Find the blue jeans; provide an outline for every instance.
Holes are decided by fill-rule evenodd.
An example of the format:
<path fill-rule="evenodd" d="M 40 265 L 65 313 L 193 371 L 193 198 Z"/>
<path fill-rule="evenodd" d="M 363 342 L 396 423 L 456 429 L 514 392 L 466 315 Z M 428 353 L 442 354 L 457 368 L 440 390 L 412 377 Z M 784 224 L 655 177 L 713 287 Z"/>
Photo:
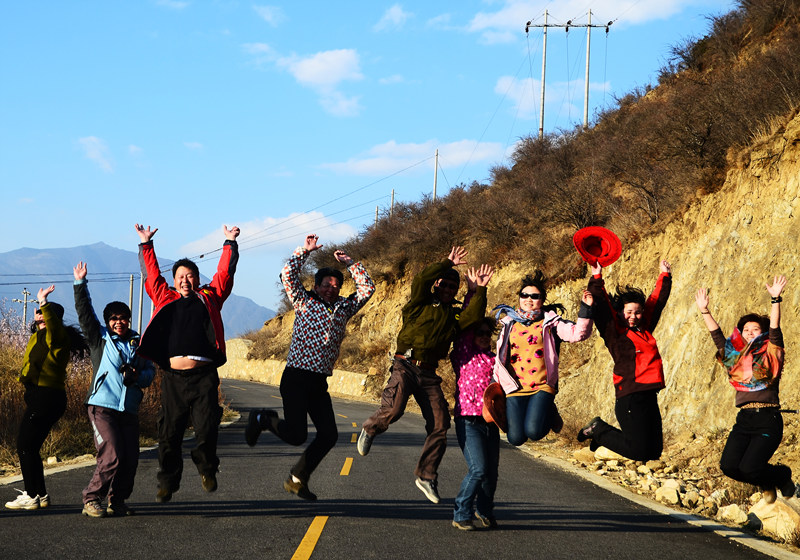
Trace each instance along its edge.
<path fill-rule="evenodd" d="M 528 439 L 535 441 L 542 439 L 551 430 L 555 395 L 541 390 L 528 396 L 508 396 L 506 400 L 506 411 L 508 426 L 507 438 L 509 443 L 516 446 L 523 445 Z"/>
<path fill-rule="evenodd" d="M 468 472 L 463 480 L 458 494 L 455 499 L 454 521 L 465 521 L 473 519 L 473 502 L 478 514 L 491 519 L 494 518 L 494 496 L 497 485 L 500 441 L 498 427 L 494 424 L 487 424 L 481 416 L 457 416 L 455 420 L 456 436 L 468 466 Z"/>

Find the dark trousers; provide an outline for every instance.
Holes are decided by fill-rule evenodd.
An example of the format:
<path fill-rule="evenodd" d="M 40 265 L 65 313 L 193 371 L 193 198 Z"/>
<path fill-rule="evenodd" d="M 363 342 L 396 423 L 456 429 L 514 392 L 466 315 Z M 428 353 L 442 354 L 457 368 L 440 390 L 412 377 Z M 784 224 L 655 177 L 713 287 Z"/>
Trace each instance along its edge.
<path fill-rule="evenodd" d="M 787 484 L 791 479 L 792 471 L 787 465 L 772 465 L 767 463 L 779 445 L 783 434 L 783 421 L 778 408 L 763 408 L 761 409 L 743 409 L 738 412 L 736 420 L 727 441 L 720 460 L 720 467 L 725 475 L 735 480 L 759 486 L 763 489 L 773 489 Z"/>
<path fill-rule="evenodd" d="M 437 480 L 438 468 L 446 450 L 447 442 L 446 434 L 450 426 L 448 407 L 441 388 L 442 379 L 432 370 L 423 370 L 403 359 L 395 358 L 390 373 L 390 378 L 382 394 L 380 408 L 363 424 L 363 428 L 369 436 L 376 436 L 386 431 L 390 424 L 401 418 L 404 413 L 409 397 L 413 395 L 420 408 L 424 419 L 427 436 L 415 473 L 417 477 L 428 480 Z"/>
<path fill-rule="evenodd" d="M 508 395 L 506 399 L 506 411 L 508 428 L 507 437 L 508 442 L 516 446 L 520 446 L 528 440 L 537 441 L 545 437 L 551 430 L 555 410 L 554 401 L 555 395 L 541 390 L 530 395 L 516 396 Z"/>
<path fill-rule="evenodd" d="M 26 493 L 31 497 L 47 495 L 42 460 L 40 454 L 40 450 L 52 427 L 65 412 L 67 403 L 66 394 L 64 390 L 25 384 L 26 388 L 24 396 L 26 407 L 21 422 L 17 442 L 17 450 Z"/>
<path fill-rule="evenodd" d="M 91 480 L 83 492 L 83 502 L 101 501 L 108 496 L 108 503 L 112 505 L 121 503 L 128 499 L 132 493 L 139 457 L 139 422 L 138 415 L 98 406 L 89 405 L 87 411 L 92 428 L 94 441 L 97 452 L 97 465 Z"/>
<path fill-rule="evenodd" d="M 603 446 L 623 456 L 633 460 L 642 461 L 658 459 L 661 455 L 663 448 L 663 442 L 662 421 L 657 400 L 657 390 L 652 390 L 632 393 L 616 399 L 615 413 L 621 429 L 613 427 L 602 421 L 596 430 L 593 439 L 593 446 Z"/>
<path fill-rule="evenodd" d="M 219 460 L 216 453 L 219 423 L 223 414 L 218 395 L 219 379 L 216 369 L 213 365 L 186 371 L 165 370 L 162 376 L 162 401 L 158 421 L 159 443 L 159 469 L 157 477 L 161 486 L 176 491 L 179 487 L 183 469 L 182 450 L 182 442 L 187 425 L 190 419 L 195 432 L 196 445 L 191 454 L 192 459 L 201 475 L 213 475 L 218 471 Z"/>
<path fill-rule="evenodd" d="M 321 461 L 335 445 L 338 439 L 338 432 L 331 399 L 328 390 L 327 375 L 291 367 L 286 367 L 281 379 L 280 390 L 283 401 L 284 420 L 273 420 L 273 425 L 268 428 L 289 445 L 299 446 L 305 443 L 308 437 L 308 416 L 316 429 L 316 435 L 291 470 L 291 474 L 306 483 Z"/>

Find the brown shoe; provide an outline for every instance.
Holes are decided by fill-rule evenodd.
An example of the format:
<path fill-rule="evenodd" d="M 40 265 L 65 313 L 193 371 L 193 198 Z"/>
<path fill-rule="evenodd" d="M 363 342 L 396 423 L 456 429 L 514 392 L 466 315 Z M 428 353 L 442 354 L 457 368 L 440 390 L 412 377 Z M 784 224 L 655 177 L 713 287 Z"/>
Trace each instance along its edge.
<path fill-rule="evenodd" d="M 290 493 L 295 494 L 299 497 L 305 500 L 313 501 L 317 499 L 316 495 L 310 491 L 306 483 L 301 481 L 296 483 L 291 475 L 285 480 L 283 485 L 285 490 Z"/>
<path fill-rule="evenodd" d="M 96 500 L 85 503 L 82 511 L 82 515 L 94 518 L 102 518 L 106 516 L 106 511 L 102 507 L 99 501 Z"/>
<path fill-rule="evenodd" d="M 215 473 L 205 475 L 201 475 L 201 482 L 203 490 L 207 492 L 213 492 L 217 490 L 218 486 L 216 478 Z"/>

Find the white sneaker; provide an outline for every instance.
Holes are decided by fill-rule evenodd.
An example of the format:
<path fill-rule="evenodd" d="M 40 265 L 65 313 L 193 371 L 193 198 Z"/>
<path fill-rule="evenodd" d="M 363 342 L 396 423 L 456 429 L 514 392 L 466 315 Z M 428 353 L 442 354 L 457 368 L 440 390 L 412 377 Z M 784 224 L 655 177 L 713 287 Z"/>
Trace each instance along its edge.
<path fill-rule="evenodd" d="M 16 499 L 5 503 L 6 508 L 14 510 L 37 510 L 40 506 L 40 500 L 38 495 L 32 498 L 28 495 L 26 491 L 21 491 L 17 490 L 21 493 Z"/>

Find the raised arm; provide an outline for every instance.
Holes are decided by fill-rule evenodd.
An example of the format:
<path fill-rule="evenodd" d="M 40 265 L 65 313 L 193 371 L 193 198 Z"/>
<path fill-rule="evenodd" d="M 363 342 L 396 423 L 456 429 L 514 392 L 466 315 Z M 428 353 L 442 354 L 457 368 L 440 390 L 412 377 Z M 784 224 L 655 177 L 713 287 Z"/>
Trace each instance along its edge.
<path fill-rule="evenodd" d="M 660 263 L 660 273 L 653 291 L 648 298 L 645 304 L 644 315 L 643 320 L 646 328 L 652 332 L 658 323 L 662 312 L 668 300 L 671 290 L 672 277 L 671 276 L 671 264 L 667 261 L 663 259 Z"/>
<path fill-rule="evenodd" d="M 695 297 L 696 304 L 704 320 L 706 326 L 710 333 L 721 328 L 714 318 L 709 309 L 710 298 L 708 292 L 705 288 L 702 288 L 697 290 Z"/>
<path fill-rule="evenodd" d="M 87 264 L 81 261 L 73 268 L 74 278 L 74 295 L 75 307 L 81 330 L 88 341 L 92 344 L 96 344 L 101 339 L 101 324 L 93 309 L 89 292 L 86 278 L 88 270 Z"/>
<path fill-rule="evenodd" d="M 592 304 L 594 299 L 592 295 L 588 290 L 584 290 L 582 294 L 581 303 L 579 308 L 577 321 L 574 323 L 570 321 L 560 320 L 555 324 L 556 332 L 561 340 L 568 342 L 577 342 L 585 340 L 591 335 L 592 323 Z"/>
<path fill-rule="evenodd" d="M 359 262 L 354 261 L 348 254 L 340 250 L 334 251 L 334 256 L 338 262 L 346 265 L 351 274 L 356 285 L 356 292 L 347 298 L 352 304 L 351 314 L 355 314 L 361 307 L 363 307 L 375 292 L 375 285 L 363 265 Z"/>
<path fill-rule="evenodd" d="M 306 291 L 300 280 L 300 272 L 304 263 L 310 254 L 312 252 L 322 247 L 318 242 L 318 236 L 312 233 L 306 236 L 303 246 L 297 247 L 288 261 L 281 271 L 280 276 L 283 287 L 293 305 L 298 302 L 307 298 Z"/>
<path fill-rule="evenodd" d="M 431 290 L 435 282 L 447 269 L 462 265 L 467 263 L 466 259 L 467 251 L 462 247 L 453 247 L 450 252 L 447 259 L 443 261 L 431 264 L 426 267 L 416 276 L 412 282 L 410 298 L 406 306 L 413 306 L 423 304 L 427 301 L 430 296 Z"/>
<path fill-rule="evenodd" d="M 153 229 L 149 226 L 145 227 L 139 224 L 135 224 L 135 228 L 140 239 L 139 250 L 139 257 L 141 273 L 145 280 L 145 288 L 148 295 L 153 302 L 157 304 L 163 296 L 169 290 L 169 286 L 161 273 L 160 269 L 152 241 L 153 237 L 158 230 L 157 228 Z"/>
<path fill-rule="evenodd" d="M 239 255 L 238 250 L 238 244 L 236 240 L 240 233 L 240 229 L 236 225 L 229 229 L 226 225 L 223 225 L 223 230 L 226 240 L 223 245 L 222 254 L 218 263 L 217 270 L 209 285 L 220 299 L 220 304 L 225 301 L 232 291 L 237 264 Z"/>
<path fill-rule="evenodd" d="M 773 285 L 766 284 L 766 288 L 771 297 L 770 329 L 776 329 L 780 328 L 780 319 L 781 311 L 780 304 L 782 300 L 781 294 L 787 282 L 786 277 L 781 275 L 774 276 Z"/>
<path fill-rule="evenodd" d="M 463 310 L 459 316 L 458 323 L 461 330 L 468 328 L 482 318 L 486 314 L 487 296 L 487 286 L 494 273 L 494 269 L 488 265 L 482 265 L 477 272 L 476 283 L 477 285 L 475 294 L 471 299 L 468 306 Z"/>

